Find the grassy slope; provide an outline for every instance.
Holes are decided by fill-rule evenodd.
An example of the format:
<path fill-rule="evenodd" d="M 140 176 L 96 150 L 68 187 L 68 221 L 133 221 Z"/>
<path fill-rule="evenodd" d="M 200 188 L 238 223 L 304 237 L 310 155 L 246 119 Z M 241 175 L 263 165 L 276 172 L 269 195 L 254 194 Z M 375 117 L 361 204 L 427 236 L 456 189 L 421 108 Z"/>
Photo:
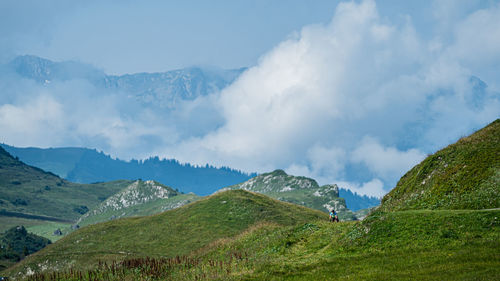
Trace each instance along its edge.
<path fill-rule="evenodd" d="M 95 266 L 97 260 L 121 259 L 134 256 L 168 257 L 187 254 L 218 239 L 237 235 L 254 224 L 265 221 L 272 222 L 282 225 L 293 225 L 321 219 L 326 220 L 327 216 L 322 212 L 275 200 L 265 196 L 241 190 L 235 190 L 220 193 L 176 209 L 152 216 L 135 218 L 127 218 L 88 226 L 72 233 L 21 262 L 7 272 L 11 274 L 24 268 L 29 267 L 33 269 L 39 264 L 46 264 L 52 269 L 60 269 L 72 265 L 78 268 L 87 268 Z"/>
<path fill-rule="evenodd" d="M 263 225 L 230 240 L 222 240 L 192 255 L 204 261 L 197 266 L 187 271 L 181 268 L 171 273 L 165 273 L 165 280 L 186 280 L 198 276 L 211 276 L 215 279 L 226 280 L 416 280 L 497 280 L 500 275 L 500 211 L 450 210 L 426 211 L 428 210 L 394 212 L 372 217 L 362 222 L 327 223 L 321 220 L 293 227 L 282 227 L 274 225 Z M 222 261 L 226 264 L 223 270 L 209 266 L 212 260 Z M 230 259 L 230 253 L 244 253 L 245 259 L 241 260 Z M 133 271 L 128 274 L 134 276 Z"/>
<path fill-rule="evenodd" d="M 22 218 L 12 217 L 0 216 L 0 233 L 2 233 L 7 230 L 15 226 L 20 226 L 22 225 L 28 228 L 32 226 L 49 223 L 46 221 L 36 220 L 32 219 Z"/>
<path fill-rule="evenodd" d="M 461 138 L 458 142 L 447 147 L 426 158 L 423 162 L 416 166 L 402 177 L 395 188 L 382 199 L 383 210 L 432 209 L 473 209 L 496 208 L 500 207 L 500 118 L 491 124 L 468 137 Z"/>
<path fill-rule="evenodd" d="M 60 235 L 54 235 L 54 231 L 58 229 L 60 229 L 63 234 L 64 235 L 65 235 L 73 231 L 72 226 L 72 224 L 63 223 L 55 222 L 45 222 L 45 223 L 34 225 L 27 227 L 26 226 L 27 231 L 46 238 L 54 242 L 62 238 L 64 236 Z"/>
<path fill-rule="evenodd" d="M 308 223 L 303 223 L 293 226 L 281 226 L 274 223 L 259 223 L 231 238 L 219 239 L 177 261 L 173 259 L 156 269 L 139 265 L 117 270 L 106 269 L 97 272 L 102 280 L 302 280 L 498 280 L 500 276 L 500 210 L 411 210 L 386 213 L 378 213 L 361 222 L 330 223 L 323 220 L 310 219 Z"/>
<path fill-rule="evenodd" d="M 499 211 L 459 211 L 441 210 L 439 211 L 411 211 L 388 213 L 378 217 L 374 216 L 361 223 L 347 223 L 335 225 L 323 223 L 313 226 L 277 231 L 273 231 L 275 236 L 266 248 L 262 246 L 255 256 L 255 270 L 249 274 L 243 273 L 240 277 L 247 279 L 271 280 L 276 279 L 307 280 L 472 280 L 494 280 L 500 278 L 500 228 Z M 242 247 L 257 247 L 244 244 L 249 242 L 244 241 Z M 226 245 L 226 250 L 234 245 Z"/>
<path fill-rule="evenodd" d="M 132 181 L 118 181 L 85 185 L 72 183 L 37 168 L 29 166 L 15 159 L 0 147 L 0 208 L 8 211 L 28 214 L 41 215 L 70 220 L 76 220 L 81 214 L 77 211 L 80 206 L 85 206 L 89 209 L 94 207 L 103 200 L 128 185 Z"/>

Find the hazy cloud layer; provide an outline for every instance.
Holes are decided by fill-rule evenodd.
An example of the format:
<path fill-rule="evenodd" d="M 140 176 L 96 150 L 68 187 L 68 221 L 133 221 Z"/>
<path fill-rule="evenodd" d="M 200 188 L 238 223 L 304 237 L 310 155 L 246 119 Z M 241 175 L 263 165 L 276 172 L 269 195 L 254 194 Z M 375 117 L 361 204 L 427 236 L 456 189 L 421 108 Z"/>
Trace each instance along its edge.
<path fill-rule="evenodd" d="M 374 1 L 364 1 L 360 3 L 347 2 L 339 4 L 329 25 L 308 25 L 265 54 L 234 83 L 219 93 L 180 103 L 172 112 L 153 107 L 145 107 L 119 93 L 105 92 L 82 80 L 74 80 L 43 85 L 9 74 L 0 77 L 0 121 L 1 141 L 18 146 L 80 146 L 95 147 L 120 158 L 139 158 L 155 155 L 198 164 L 208 163 L 259 172 L 282 168 L 293 174 L 310 176 L 322 183 L 336 183 L 363 194 L 380 196 L 392 188 L 401 175 L 429 154 L 500 117 L 500 106 L 498 69 L 500 63 L 500 6 L 497 2 L 481 10 L 468 2 L 438 1 L 434 5 L 437 14 L 430 24 L 434 31 L 422 33 L 409 15 L 397 15 L 393 19 L 379 13 Z"/>

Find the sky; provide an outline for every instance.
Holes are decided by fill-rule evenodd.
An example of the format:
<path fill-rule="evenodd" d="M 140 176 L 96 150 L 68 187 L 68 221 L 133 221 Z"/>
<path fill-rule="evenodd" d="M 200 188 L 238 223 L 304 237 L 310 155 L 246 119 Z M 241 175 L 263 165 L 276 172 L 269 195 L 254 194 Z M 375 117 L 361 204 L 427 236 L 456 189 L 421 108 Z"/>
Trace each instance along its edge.
<path fill-rule="evenodd" d="M 255 65 L 259 57 L 295 31 L 308 24 L 329 22 L 337 1 L 319 0 L 312 5 L 302 0 L 276 1 L 255 0 L 251 1 L 237 0 L 224 0 L 204 1 L 200 0 L 168 1 L 26 1 L 0 1 L 0 29 L 3 60 L 7 60 L 16 55 L 23 54 L 32 54 L 58 61 L 67 60 L 76 60 L 94 65 L 111 74 L 164 71 L 194 65 L 212 65 L 224 68 L 237 68 Z"/>
<path fill-rule="evenodd" d="M 179 104 L 171 113 L 127 102 L 116 95 L 101 92 L 83 81 L 62 82 L 45 88 L 5 75 L 0 78 L 0 141 L 11 145 L 44 147 L 81 146 L 96 148 L 121 159 L 142 158 L 155 155 L 191 163 L 227 166 L 250 172 L 266 172 L 280 168 L 292 174 L 312 177 L 322 184 L 334 183 L 362 194 L 381 196 L 390 190 L 404 173 L 428 155 L 500 117 L 500 1 L 449 0 L 429 1 L 313 1 L 277 1 L 0 1 L 0 63 L 5 63 L 18 55 L 31 54 L 55 61 L 74 60 L 89 64 L 109 74 L 165 71 L 197 65 L 207 65 L 225 68 L 249 67 L 235 82 L 219 92 Z"/>

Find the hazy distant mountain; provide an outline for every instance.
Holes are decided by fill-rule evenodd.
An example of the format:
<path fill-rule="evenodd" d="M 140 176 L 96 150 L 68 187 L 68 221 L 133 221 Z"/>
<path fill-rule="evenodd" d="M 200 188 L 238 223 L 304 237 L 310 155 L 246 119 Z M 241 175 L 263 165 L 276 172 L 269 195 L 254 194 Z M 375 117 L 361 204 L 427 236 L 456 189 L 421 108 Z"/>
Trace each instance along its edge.
<path fill-rule="evenodd" d="M 347 206 L 350 210 L 355 211 L 362 210 L 360 209 L 365 209 L 377 206 L 380 204 L 380 199 L 378 198 L 365 195 L 361 195 L 348 189 L 343 188 L 339 188 L 339 197 L 344 198 L 347 204 Z"/>
<path fill-rule="evenodd" d="M 23 78 L 35 80 L 39 83 L 47 84 L 54 81 L 83 80 L 87 81 L 98 88 L 120 92 L 145 104 L 149 104 L 169 109 L 182 100 L 191 100 L 220 90 L 230 84 L 246 69 L 244 68 L 228 70 L 206 67 L 192 67 L 164 72 L 154 73 L 144 73 L 128 74 L 119 76 L 113 75 L 108 75 L 102 71 L 90 65 L 73 61 L 55 62 L 35 56 L 26 55 L 16 57 L 6 67 Z"/>
<path fill-rule="evenodd" d="M 47 149 L 35 148 L 18 148 L 6 145 L 0 144 L 6 150 L 13 155 L 18 157 L 24 162 L 59 175 L 72 182 L 85 183 L 104 182 L 112 180 L 125 179 L 134 180 L 138 179 L 155 180 L 184 192 L 193 192 L 199 195 L 208 195 L 222 187 L 244 182 L 257 174 L 247 174 L 240 171 L 224 167 L 218 168 L 207 165 L 202 167 L 179 163 L 177 160 L 161 160 L 157 157 L 139 161 L 135 160 L 127 161 L 116 159 L 95 150 L 83 148 L 51 148 Z"/>
<path fill-rule="evenodd" d="M 8 64 L 8 68 L 14 71 L 23 78 L 31 79 L 41 83 L 49 83 L 52 81 L 64 81 L 76 79 L 84 79 L 94 84 L 96 84 L 105 79 L 106 75 L 105 73 L 90 65 L 72 61 L 59 62 L 55 62 L 35 56 L 29 55 L 25 55 L 23 56 L 19 56 L 14 59 Z"/>

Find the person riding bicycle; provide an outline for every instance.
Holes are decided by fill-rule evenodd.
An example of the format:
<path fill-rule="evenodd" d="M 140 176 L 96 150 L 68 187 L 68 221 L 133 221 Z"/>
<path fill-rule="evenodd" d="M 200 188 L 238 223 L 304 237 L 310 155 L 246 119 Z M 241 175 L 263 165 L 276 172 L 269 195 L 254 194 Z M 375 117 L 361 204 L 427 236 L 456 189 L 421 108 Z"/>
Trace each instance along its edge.
<path fill-rule="evenodd" d="M 329 214 L 329 220 L 332 222 L 339 222 L 338 216 L 334 209 L 332 209 Z"/>

